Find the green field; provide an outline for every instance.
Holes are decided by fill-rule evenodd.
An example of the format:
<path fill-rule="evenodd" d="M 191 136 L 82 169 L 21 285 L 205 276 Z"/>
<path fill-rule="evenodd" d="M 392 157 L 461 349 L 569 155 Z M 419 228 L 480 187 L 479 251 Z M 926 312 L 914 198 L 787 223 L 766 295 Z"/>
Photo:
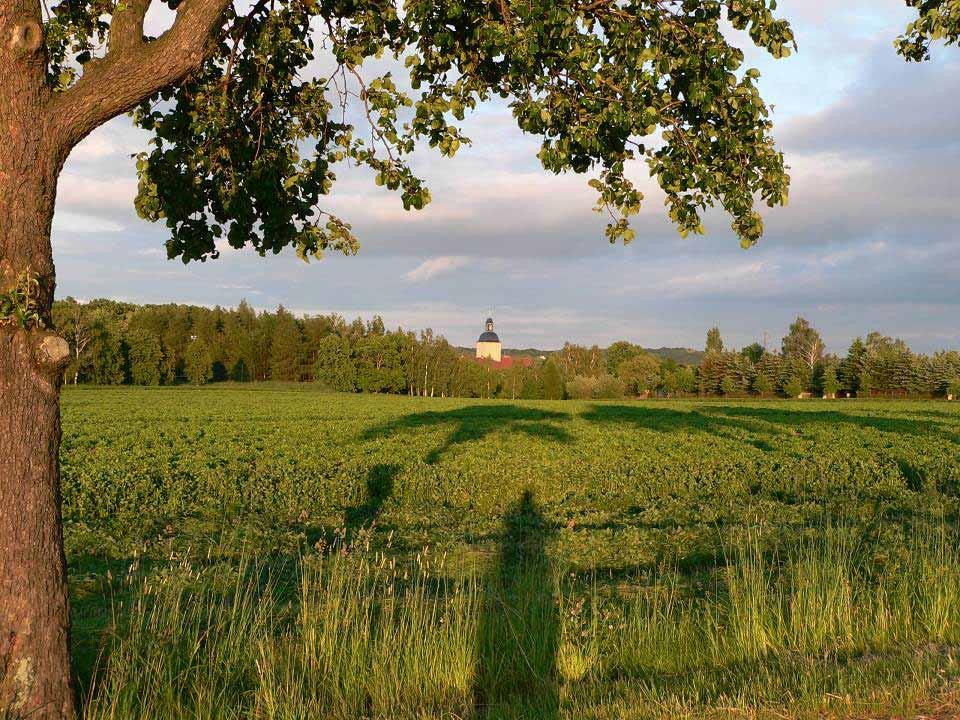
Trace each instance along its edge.
<path fill-rule="evenodd" d="M 321 393 L 307 386 L 231 388 L 67 388 L 63 402 L 63 500 L 77 658 L 88 717 L 441 718 L 908 717 L 949 705 L 960 670 L 960 406 L 933 402 L 491 402 Z"/>

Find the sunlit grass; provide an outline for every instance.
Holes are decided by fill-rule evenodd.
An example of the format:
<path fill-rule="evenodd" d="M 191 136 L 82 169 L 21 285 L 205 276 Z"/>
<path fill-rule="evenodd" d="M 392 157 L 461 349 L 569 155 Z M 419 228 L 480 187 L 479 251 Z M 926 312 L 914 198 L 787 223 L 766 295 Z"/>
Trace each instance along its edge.
<path fill-rule="evenodd" d="M 136 589 L 128 606 L 118 607 L 110 639 L 86 702 L 86 718 L 404 718 L 715 717 L 812 716 L 819 712 L 855 717 L 878 708 L 906 708 L 945 689 L 958 673 L 956 649 L 960 646 L 960 557 L 956 532 L 944 524 L 917 530 L 895 562 L 879 562 L 861 547 L 852 528 L 828 526 L 791 546 L 768 548 L 761 527 L 724 537 L 725 560 L 708 585 L 692 592 L 671 569 L 648 578 L 628 598 L 608 593 L 591 580 L 572 576 L 547 560 L 543 539 L 528 530 L 517 550 L 510 545 L 482 571 L 453 571 L 443 560 L 424 553 L 405 563 L 355 547 L 304 558 L 292 576 L 277 578 L 251 559 L 237 567 L 213 563 L 201 568 L 184 562 L 158 575 L 129 577 Z"/>

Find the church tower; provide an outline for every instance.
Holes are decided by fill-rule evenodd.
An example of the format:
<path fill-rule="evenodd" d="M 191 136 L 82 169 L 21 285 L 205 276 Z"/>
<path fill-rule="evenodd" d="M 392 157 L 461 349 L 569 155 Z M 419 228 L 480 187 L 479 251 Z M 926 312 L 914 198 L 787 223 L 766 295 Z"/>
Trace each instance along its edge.
<path fill-rule="evenodd" d="M 502 346 L 499 338 L 493 329 L 494 325 L 492 318 L 486 319 L 486 330 L 480 335 L 476 345 L 476 359 L 485 359 L 500 363 L 502 359 Z"/>

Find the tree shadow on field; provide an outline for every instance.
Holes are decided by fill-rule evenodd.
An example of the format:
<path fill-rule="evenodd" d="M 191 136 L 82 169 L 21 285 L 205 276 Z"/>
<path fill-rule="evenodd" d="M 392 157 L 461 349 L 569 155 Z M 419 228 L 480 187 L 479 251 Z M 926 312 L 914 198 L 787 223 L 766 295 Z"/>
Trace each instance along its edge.
<path fill-rule="evenodd" d="M 724 406 L 710 406 L 709 411 L 713 417 L 722 416 L 730 421 L 760 421 L 774 425 L 803 428 L 815 425 L 839 426 L 853 426 L 858 429 L 870 429 L 885 433 L 923 437 L 934 437 L 960 444 L 960 433 L 954 432 L 952 426 L 932 420 L 920 420 L 903 417 L 891 417 L 887 415 L 864 415 L 850 414 L 834 410 L 822 410 L 814 409 L 803 411 L 774 407 Z"/>
<path fill-rule="evenodd" d="M 350 543 L 362 530 L 376 526 L 380 529 L 386 529 L 379 521 L 386 504 L 395 492 L 395 480 L 403 467 L 399 465 L 379 463 L 369 468 L 362 494 L 351 505 L 344 508 L 342 523 L 338 525 L 322 524 L 306 521 L 293 523 L 290 527 L 291 531 L 303 533 L 307 546 L 321 548 L 328 550 L 339 548 L 343 542 Z"/>
<path fill-rule="evenodd" d="M 859 429 L 871 429 L 890 434 L 939 438 L 960 444 L 960 434 L 953 432 L 950 425 L 930 420 L 920 420 L 901 417 L 850 414 L 834 410 L 796 410 L 785 407 L 761 407 L 722 405 L 695 405 L 688 411 L 679 411 L 668 408 L 618 405 L 595 405 L 580 416 L 586 420 L 597 423 L 626 424 L 663 433 L 682 431 L 696 431 L 751 444 L 764 451 L 772 450 L 778 440 L 802 435 L 808 429 L 853 427 Z"/>
<path fill-rule="evenodd" d="M 765 452 L 771 451 L 779 438 L 787 437 L 786 429 L 776 429 L 750 418 L 740 419 L 727 418 L 713 414 L 709 408 L 696 406 L 687 412 L 660 407 L 617 405 L 595 405 L 579 416 L 588 421 L 600 424 L 613 424 L 650 430 L 666 434 L 682 431 L 702 432 L 741 443 L 748 443 Z M 745 433 L 755 437 L 744 437 Z"/>
<path fill-rule="evenodd" d="M 435 464 L 445 454 L 457 445 L 482 439 L 493 433 L 519 433 L 563 443 L 572 443 L 573 437 L 555 423 L 570 421 L 570 415 L 566 413 L 509 405 L 477 405 L 443 412 L 435 411 L 406 415 L 368 430 L 362 436 L 363 440 L 383 439 L 407 431 L 451 427 L 451 431 L 442 445 L 430 451 L 424 459 L 429 464 Z"/>
<path fill-rule="evenodd" d="M 477 716 L 486 720 L 556 720 L 559 716 L 559 687 L 556 664 L 561 629 L 559 612 L 554 592 L 554 576 L 545 550 L 551 528 L 535 505 L 533 494 L 528 489 L 504 517 L 504 531 L 497 564 L 491 569 L 478 630 L 477 669 L 473 695 Z"/>

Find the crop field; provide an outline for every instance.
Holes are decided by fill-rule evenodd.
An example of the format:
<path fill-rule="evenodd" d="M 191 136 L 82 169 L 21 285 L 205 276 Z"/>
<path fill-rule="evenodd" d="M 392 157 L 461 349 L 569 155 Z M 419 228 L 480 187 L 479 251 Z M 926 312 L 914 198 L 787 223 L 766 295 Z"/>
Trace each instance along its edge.
<path fill-rule="evenodd" d="M 309 386 L 237 387 L 66 388 L 63 400 L 63 505 L 80 690 L 87 718 L 655 718 L 958 717 L 960 707 L 960 405 L 943 402 L 773 401 L 511 402 L 326 394 Z"/>

